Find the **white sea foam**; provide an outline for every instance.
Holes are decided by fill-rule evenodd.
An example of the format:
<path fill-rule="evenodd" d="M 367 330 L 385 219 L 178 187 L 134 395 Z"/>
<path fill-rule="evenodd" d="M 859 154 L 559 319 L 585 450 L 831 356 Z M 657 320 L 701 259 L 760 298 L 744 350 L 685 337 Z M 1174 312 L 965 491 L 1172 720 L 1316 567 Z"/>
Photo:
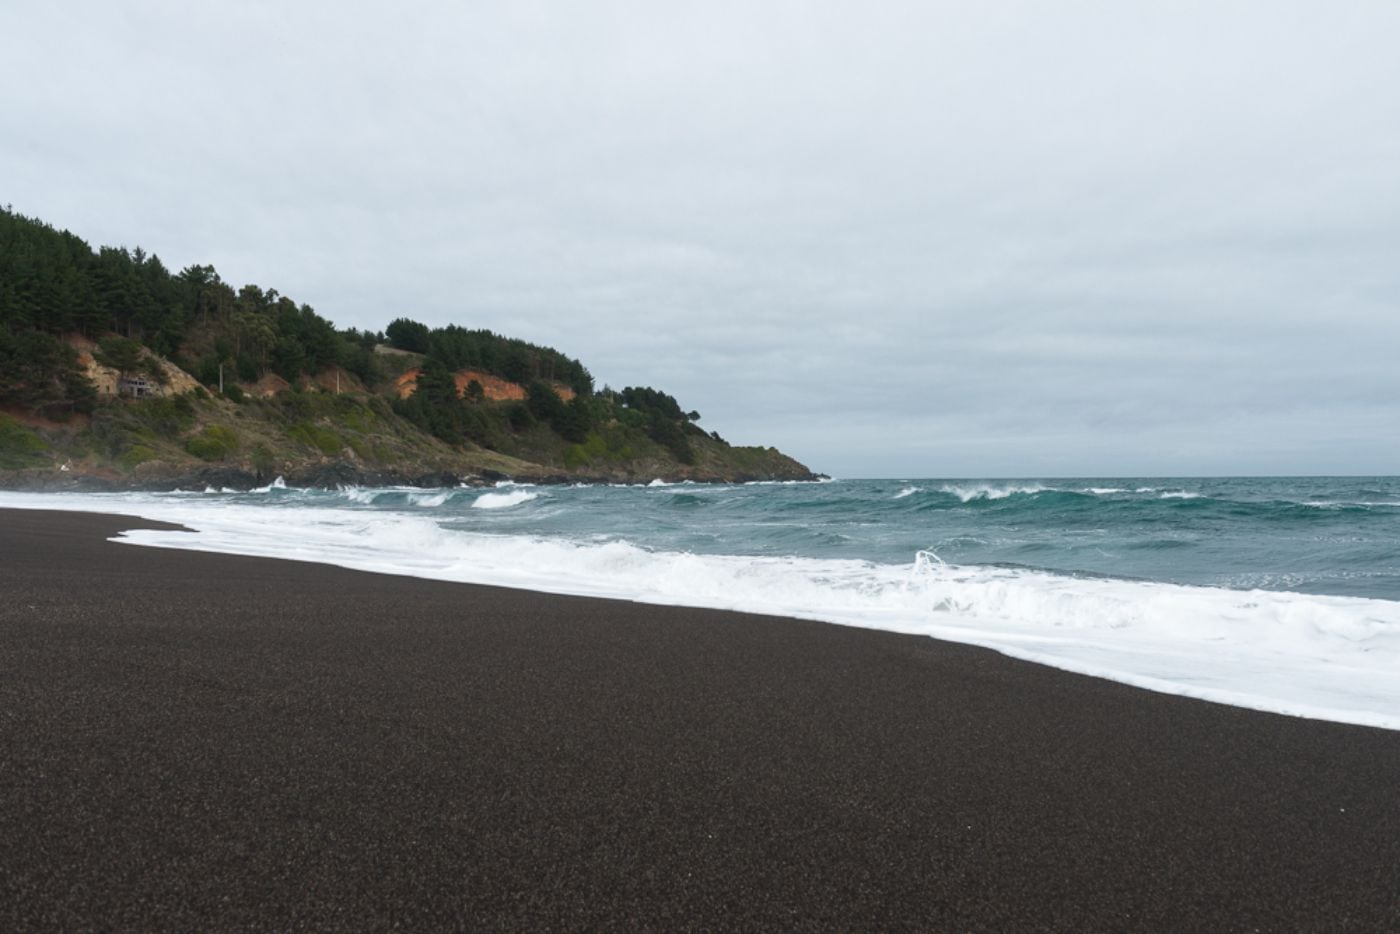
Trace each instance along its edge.
<path fill-rule="evenodd" d="M 1181 499 L 1185 500 L 1202 498 L 1202 494 L 1196 492 L 1184 491 L 1166 491 L 1159 494 L 1159 499 Z"/>
<path fill-rule="evenodd" d="M 1400 508 L 1400 502 L 1390 501 L 1302 501 L 1294 504 L 1307 507 L 1325 509 L 1362 508 L 1387 507 Z"/>
<path fill-rule="evenodd" d="M 744 486 L 796 486 L 822 484 L 834 483 L 839 482 L 839 478 L 825 477 L 820 477 L 814 480 L 775 480 L 747 481 L 742 484 Z"/>
<path fill-rule="evenodd" d="M 499 509 L 511 507 L 536 499 L 539 494 L 526 490 L 512 490 L 511 492 L 482 494 L 471 504 L 472 508 L 483 509 Z"/>
<path fill-rule="evenodd" d="M 118 512 L 176 523 L 194 531 L 132 530 L 121 539 L 146 545 L 319 561 L 364 570 L 641 601 L 757 611 L 937 637 L 986 646 L 1014 656 L 1170 693 L 1284 713 L 1400 730 L 1400 601 L 1254 590 L 1248 591 L 1099 578 L 1088 579 L 1022 569 L 947 565 L 926 552 L 903 566 L 842 559 L 708 555 L 646 550 L 621 540 L 576 542 L 536 537 L 495 535 L 444 528 L 429 515 L 408 511 L 375 513 L 352 507 L 279 506 L 279 522 L 269 523 L 268 507 L 231 499 L 196 499 L 130 494 L 109 495 L 0 493 L 0 506 Z M 516 504 L 537 494 L 514 489 L 480 496 Z M 291 524 L 297 535 L 281 534 Z"/>
<path fill-rule="evenodd" d="M 917 493 L 922 492 L 922 488 L 915 486 L 908 486 L 904 488 L 893 497 L 895 499 L 902 499 L 908 497 Z"/>
<path fill-rule="evenodd" d="M 955 485 L 950 484 L 940 487 L 940 491 L 957 497 L 965 503 L 977 500 L 1001 500 L 1017 494 L 1032 494 L 1044 492 L 1046 488 L 1040 484 L 996 486 L 989 484 Z"/>
<path fill-rule="evenodd" d="M 340 495 L 351 502 L 363 505 L 372 505 L 385 497 L 399 497 L 409 505 L 421 507 L 436 507 L 447 503 L 458 491 L 454 489 L 424 489 L 413 487 L 365 488 L 353 486 L 339 487 Z"/>

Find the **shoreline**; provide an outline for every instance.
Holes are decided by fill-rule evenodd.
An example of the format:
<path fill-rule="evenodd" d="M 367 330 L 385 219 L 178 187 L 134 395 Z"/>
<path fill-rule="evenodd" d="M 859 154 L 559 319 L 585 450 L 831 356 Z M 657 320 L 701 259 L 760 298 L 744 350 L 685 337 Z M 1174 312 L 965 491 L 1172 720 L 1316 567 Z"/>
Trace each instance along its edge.
<path fill-rule="evenodd" d="M 547 486 L 582 485 L 643 485 L 658 480 L 670 485 L 797 484 L 832 482 L 828 474 L 814 473 L 800 478 L 740 473 L 687 475 L 669 471 L 605 474 L 551 472 L 529 473 L 507 473 L 493 470 L 459 473 L 452 471 L 414 472 L 380 469 L 344 469 L 334 465 L 314 469 L 261 472 L 232 468 L 206 468 L 152 477 L 127 477 L 114 471 L 86 472 L 44 468 L 0 470 L 0 489 L 21 492 L 165 492 L 196 491 L 211 487 L 246 493 L 281 479 L 293 488 L 333 490 L 347 486 L 400 486 L 430 489 L 467 487 L 484 488 L 502 482 Z"/>
<path fill-rule="evenodd" d="M 298 471 L 260 473 L 234 468 L 209 467 L 156 478 L 137 478 L 107 473 L 68 472 L 43 468 L 0 471 L 0 491 L 43 493 L 197 492 L 210 488 L 248 493 L 280 481 L 294 488 L 331 491 L 349 486 L 398 486 L 425 489 L 489 488 L 503 482 L 544 486 L 593 485 L 645 485 L 658 480 L 668 485 L 797 484 L 832 482 L 826 474 L 815 473 L 803 478 L 777 478 L 764 475 L 700 476 L 641 474 L 633 476 L 549 473 L 513 475 L 489 469 L 460 474 L 449 471 L 415 472 L 350 468 L 336 464 Z"/>
<path fill-rule="evenodd" d="M 987 648 L 1020 660 L 1154 691 L 1276 714 L 1400 731 L 1400 682 L 1394 679 L 1394 651 L 1354 648 L 1344 632 L 1339 639 L 1344 654 L 1313 644 L 1289 653 L 1276 644 L 1271 656 L 1231 658 L 1209 665 L 1219 646 L 1208 638 L 1174 640 L 1171 631 L 1159 631 L 1155 646 L 1122 649 L 1112 638 L 1070 645 L 1070 652 L 1055 644 L 1062 629 L 1078 627 L 1053 600 L 1019 617 L 1030 629 L 1000 628 L 995 615 L 970 623 L 929 617 L 927 606 L 902 604 L 894 615 L 885 604 L 852 608 L 837 599 L 773 601 L 767 595 L 821 582 L 820 577 L 770 575 L 757 584 L 728 565 L 706 569 L 726 577 L 728 586 L 676 587 L 665 572 L 611 575 L 608 566 L 591 573 L 574 566 L 572 557 L 542 547 L 501 562 L 497 546 L 396 549 L 375 550 L 376 537 L 352 530 L 348 539 L 312 535 L 310 542 L 263 534 L 266 515 L 220 534 L 203 507 L 175 508 L 186 499 L 134 505 L 92 494 L 71 504 L 39 494 L 0 495 L 0 507 L 125 514 L 141 521 L 188 523 L 200 536 L 129 535 L 124 541 L 139 545 L 316 562 L 353 570 L 657 605 L 716 609 L 902 633 Z M 1210 606 L 1196 605 L 1195 616 L 1233 627 L 1262 606 L 1281 600 L 1295 602 L 1271 610 L 1287 632 L 1287 614 L 1349 612 L 1356 616 L 1371 612 L 1393 625 L 1397 602 L 1380 598 L 1279 591 L 1250 593 L 1206 586 L 1142 580 L 1147 586 L 1215 600 Z M 886 573 L 874 585 L 906 592 L 908 572 L 902 565 L 870 566 Z M 488 508 L 513 506 L 538 494 L 495 491 L 480 497 Z M 435 507 L 458 494 L 480 496 L 481 488 L 449 488 L 418 504 Z M 1115 622 L 1099 620 L 1089 599 L 1090 629 L 1115 630 Z M 1120 603 L 1153 599 L 1154 593 L 1107 594 Z M 1272 678 L 1251 684 L 1250 673 L 1271 662 Z M 761 557 L 715 555 L 708 559 L 764 562 Z M 339 494 L 361 504 L 356 491 L 342 488 Z M 928 596 L 934 602 L 954 598 L 945 591 Z M 656 553 L 685 561 L 686 551 Z M 418 494 L 402 488 L 372 492 Z M 1255 640 L 1273 638 L 1273 632 L 1255 633 Z M 414 515 L 410 521 L 435 521 L 426 515 Z M 286 493 L 316 492 L 285 486 Z M 924 558 L 922 553 L 914 561 L 916 574 Z M 254 492 L 276 492 L 270 485 Z"/>
<path fill-rule="evenodd" d="M 748 614 L 554 595 L 346 570 L 328 565 L 107 543 L 116 531 L 162 524 L 94 513 L 0 510 L 0 682 L 5 720 L 0 790 L 12 804 L 0 827 L 12 845 L 0 859 L 0 919 L 9 927 L 490 926 L 1079 928 L 1379 928 L 1399 926 L 1400 736 L 1391 731 L 1286 717 L 1141 690 L 931 638 Z"/>

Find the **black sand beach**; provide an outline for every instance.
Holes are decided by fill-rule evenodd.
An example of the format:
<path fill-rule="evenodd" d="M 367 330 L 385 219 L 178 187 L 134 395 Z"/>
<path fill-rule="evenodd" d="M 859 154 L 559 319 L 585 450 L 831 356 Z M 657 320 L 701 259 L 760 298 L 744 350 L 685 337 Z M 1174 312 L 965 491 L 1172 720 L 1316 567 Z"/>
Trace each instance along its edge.
<path fill-rule="evenodd" d="M 932 640 L 790 620 L 572 598 L 366 574 L 307 564 L 142 548 L 103 540 L 140 519 L 0 510 L 0 929 L 846 928 L 1133 930 L 1400 930 L 1400 733 L 1274 716 L 1141 691 Z"/>

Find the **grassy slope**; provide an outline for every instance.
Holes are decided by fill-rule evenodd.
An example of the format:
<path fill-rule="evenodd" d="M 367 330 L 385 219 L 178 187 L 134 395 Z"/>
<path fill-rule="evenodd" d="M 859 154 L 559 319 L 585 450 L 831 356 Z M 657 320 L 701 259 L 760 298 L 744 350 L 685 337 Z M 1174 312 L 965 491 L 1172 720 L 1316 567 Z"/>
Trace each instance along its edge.
<path fill-rule="evenodd" d="M 227 468 L 265 477 L 311 471 L 326 464 L 342 463 L 363 471 L 395 472 L 407 475 L 447 472 L 468 476 L 488 471 L 529 474 L 533 466 L 493 452 L 456 450 L 424 433 L 392 412 L 383 399 L 302 391 L 239 404 L 215 397 L 188 395 L 171 398 L 117 401 L 100 406 L 89 419 L 75 419 L 67 425 L 27 428 L 8 416 L 9 428 L 0 428 L 0 468 L 68 466 L 70 473 L 97 475 L 114 481 L 155 482 L 209 468 Z"/>
<path fill-rule="evenodd" d="M 206 394 L 102 403 L 92 415 L 63 424 L 24 424 L 13 416 L 0 415 L 0 471 L 37 470 L 47 474 L 66 466 L 68 476 L 91 475 L 118 484 L 158 485 L 214 468 L 247 473 L 266 480 L 276 476 L 312 476 L 321 469 L 398 475 L 401 479 L 447 473 L 463 477 L 505 475 L 521 479 L 581 479 L 644 481 L 652 478 L 722 480 L 802 477 L 806 469 L 772 449 L 728 447 L 706 436 L 691 437 L 696 463 L 687 466 L 639 431 L 613 423 L 593 431 L 584 445 L 570 444 L 540 424 L 506 438 L 505 451 L 447 445 L 396 414 L 385 399 L 377 396 L 300 391 L 239 403 Z"/>

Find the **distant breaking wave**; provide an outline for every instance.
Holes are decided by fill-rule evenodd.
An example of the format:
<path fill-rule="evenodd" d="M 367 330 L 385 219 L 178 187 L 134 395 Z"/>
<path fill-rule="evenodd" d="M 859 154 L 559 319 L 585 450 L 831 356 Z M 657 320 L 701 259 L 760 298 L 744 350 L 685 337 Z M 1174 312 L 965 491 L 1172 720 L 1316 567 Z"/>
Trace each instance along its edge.
<path fill-rule="evenodd" d="M 485 493 L 477 497 L 472 503 L 472 508 L 483 509 L 500 509 L 507 508 L 531 501 L 538 497 L 538 493 L 529 490 L 517 489 L 509 492 Z"/>
<path fill-rule="evenodd" d="M 1045 487 L 1039 485 L 1021 486 L 996 486 L 984 484 L 978 484 L 969 486 L 946 485 L 939 488 L 941 492 L 955 496 L 964 503 L 976 500 L 1000 500 L 1016 495 L 1030 495 L 1045 491 Z"/>

